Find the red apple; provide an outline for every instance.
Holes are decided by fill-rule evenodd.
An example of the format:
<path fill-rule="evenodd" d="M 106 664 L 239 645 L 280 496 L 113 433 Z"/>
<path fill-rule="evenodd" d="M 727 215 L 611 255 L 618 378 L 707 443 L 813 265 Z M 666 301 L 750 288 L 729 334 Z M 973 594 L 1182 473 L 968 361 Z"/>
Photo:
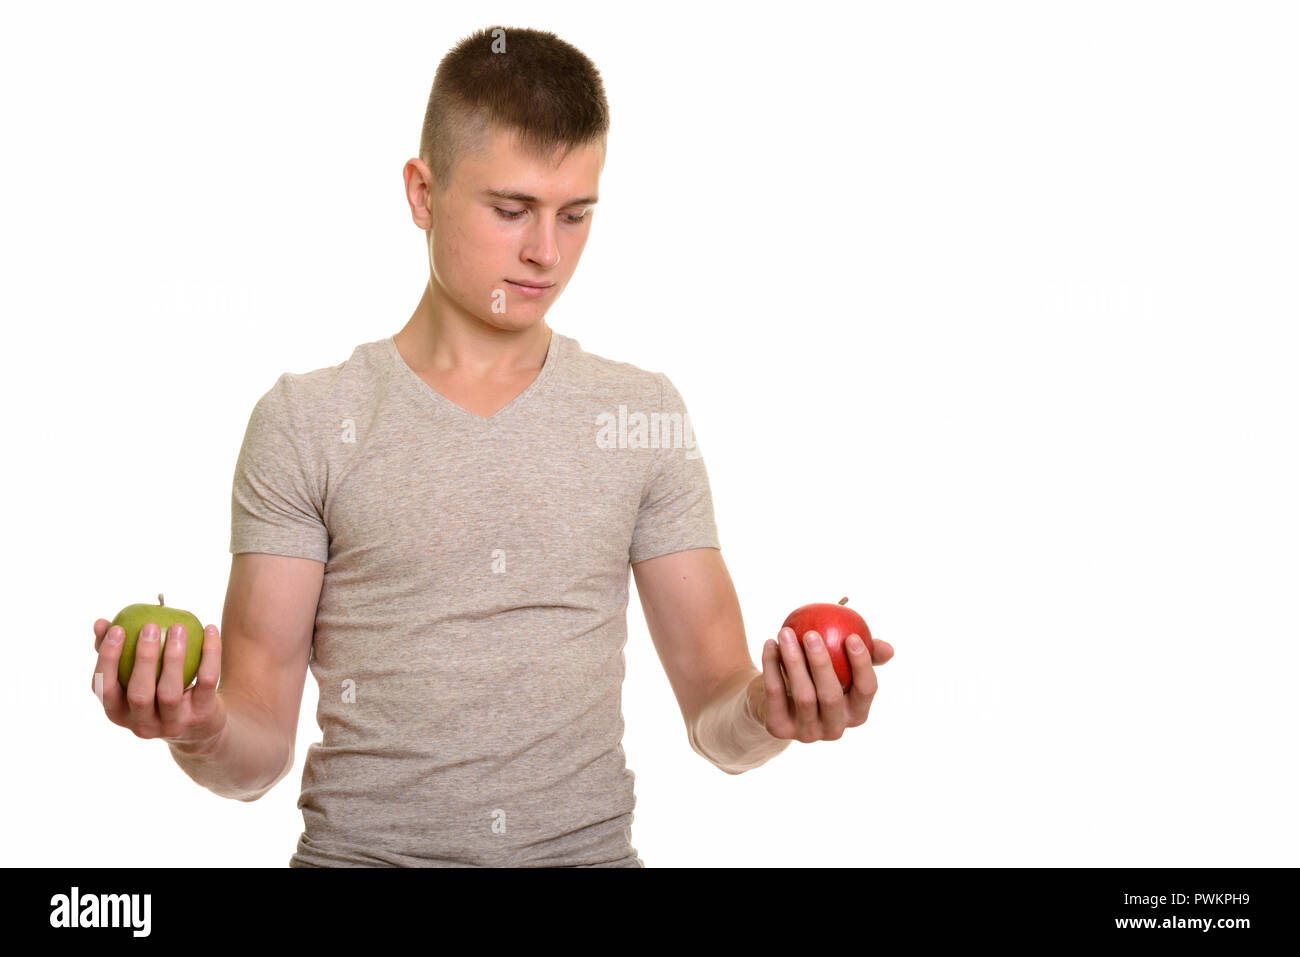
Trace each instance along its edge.
<path fill-rule="evenodd" d="M 805 632 L 815 631 L 822 639 L 843 690 L 847 692 L 852 684 L 852 672 L 843 644 L 850 634 L 858 634 L 865 644 L 867 655 L 871 654 L 873 647 L 872 637 L 866 623 L 861 616 L 846 605 L 848 598 L 844 597 L 837 604 L 817 603 L 801 606 L 789 615 L 782 626 L 792 628 L 802 648 Z"/>

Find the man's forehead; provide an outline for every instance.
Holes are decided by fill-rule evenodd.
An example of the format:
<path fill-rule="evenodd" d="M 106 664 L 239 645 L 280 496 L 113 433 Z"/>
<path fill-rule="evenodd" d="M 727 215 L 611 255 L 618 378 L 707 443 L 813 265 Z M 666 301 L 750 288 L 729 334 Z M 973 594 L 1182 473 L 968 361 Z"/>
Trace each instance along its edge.
<path fill-rule="evenodd" d="M 476 193 L 486 198 L 537 204 L 553 202 L 560 206 L 593 205 L 598 199 L 596 188 L 602 164 L 601 146 L 589 144 L 571 149 L 566 155 L 557 150 L 552 157 L 544 158 L 522 149 L 512 140 L 501 135 L 494 138 L 488 149 L 470 159 L 467 179 Z"/>

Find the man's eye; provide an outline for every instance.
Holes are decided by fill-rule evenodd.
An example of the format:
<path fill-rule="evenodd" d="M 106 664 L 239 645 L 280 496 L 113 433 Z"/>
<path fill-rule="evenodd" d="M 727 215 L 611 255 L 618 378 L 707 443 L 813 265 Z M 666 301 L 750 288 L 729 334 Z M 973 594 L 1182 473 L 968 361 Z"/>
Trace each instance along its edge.
<path fill-rule="evenodd" d="M 527 212 L 522 210 L 518 211 L 508 211 L 495 206 L 494 208 L 503 219 L 510 221 L 516 220 Z M 584 212 L 582 215 L 566 214 L 566 220 L 570 223 L 575 225 L 580 224 L 586 220 L 588 213 Z"/>

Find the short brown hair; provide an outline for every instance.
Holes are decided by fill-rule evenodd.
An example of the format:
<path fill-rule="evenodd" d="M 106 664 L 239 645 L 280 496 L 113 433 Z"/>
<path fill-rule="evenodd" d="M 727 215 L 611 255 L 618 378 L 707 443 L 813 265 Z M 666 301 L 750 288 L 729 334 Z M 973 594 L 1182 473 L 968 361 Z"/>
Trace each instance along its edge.
<path fill-rule="evenodd" d="M 546 30 L 486 27 L 462 39 L 441 61 L 435 74 L 421 133 L 419 157 L 432 169 L 438 194 L 445 193 L 458 160 L 485 147 L 487 138 L 497 130 L 513 130 L 522 149 L 543 158 L 589 144 L 605 145 L 609 122 L 609 111 L 601 77 L 593 62 L 577 49 Z"/>

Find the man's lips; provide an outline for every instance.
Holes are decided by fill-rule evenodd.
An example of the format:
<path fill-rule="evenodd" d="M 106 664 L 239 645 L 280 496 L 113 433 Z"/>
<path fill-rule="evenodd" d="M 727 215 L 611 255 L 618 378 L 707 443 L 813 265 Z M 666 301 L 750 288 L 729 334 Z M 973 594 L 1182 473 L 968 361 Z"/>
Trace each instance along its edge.
<path fill-rule="evenodd" d="M 553 285 L 553 282 L 543 282 L 520 280 L 513 280 L 507 279 L 508 282 L 511 282 L 517 285 L 526 286 L 534 288 L 547 288 Z"/>

